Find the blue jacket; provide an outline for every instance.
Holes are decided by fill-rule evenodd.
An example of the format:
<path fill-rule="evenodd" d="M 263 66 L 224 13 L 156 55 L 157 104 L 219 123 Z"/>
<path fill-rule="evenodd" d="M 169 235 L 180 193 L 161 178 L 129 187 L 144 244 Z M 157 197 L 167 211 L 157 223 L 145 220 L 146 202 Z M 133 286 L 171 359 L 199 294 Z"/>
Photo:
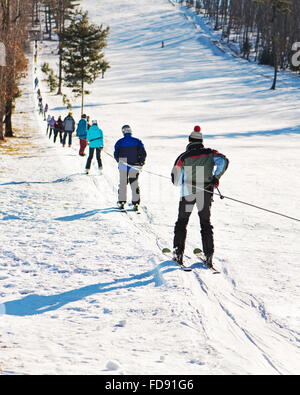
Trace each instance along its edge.
<path fill-rule="evenodd" d="M 118 140 L 115 145 L 114 156 L 115 160 L 119 163 L 119 169 L 125 169 L 129 167 L 122 165 L 122 161 L 130 165 L 143 165 L 146 159 L 147 154 L 143 144 L 140 139 L 134 138 L 130 133 L 126 133 L 122 139 Z"/>
<path fill-rule="evenodd" d="M 76 134 L 80 139 L 83 139 L 87 138 L 88 124 L 86 120 L 87 119 L 82 118 L 79 122 L 77 127 Z"/>
<path fill-rule="evenodd" d="M 89 144 L 90 148 L 102 148 L 104 144 L 103 143 L 103 133 L 101 129 L 96 125 L 92 125 L 88 130 L 87 133 L 87 137 Z"/>

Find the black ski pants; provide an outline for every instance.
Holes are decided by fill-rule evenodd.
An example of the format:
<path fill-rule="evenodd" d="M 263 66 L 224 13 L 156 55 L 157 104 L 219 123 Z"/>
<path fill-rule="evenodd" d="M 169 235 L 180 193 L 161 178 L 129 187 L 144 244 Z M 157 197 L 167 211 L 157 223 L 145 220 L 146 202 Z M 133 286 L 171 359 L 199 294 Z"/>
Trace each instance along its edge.
<path fill-rule="evenodd" d="M 93 159 L 95 150 L 96 150 L 96 156 L 98 164 L 98 168 L 101 169 L 102 167 L 101 152 L 102 148 L 91 148 L 90 146 L 89 150 L 89 154 L 86 165 L 86 169 L 89 170 L 91 168 L 91 164 Z"/>
<path fill-rule="evenodd" d="M 212 197 L 213 195 L 208 192 L 204 192 L 199 195 L 191 195 L 182 197 L 179 204 L 179 208 L 178 219 L 175 225 L 174 234 L 174 244 L 173 242 L 174 249 L 177 248 L 182 252 L 184 252 L 187 233 L 187 227 L 191 213 L 192 213 L 194 205 L 196 204 L 198 210 L 198 214 L 200 222 L 202 243 L 203 251 L 206 256 L 214 254 L 214 248 L 213 227 L 211 224 L 211 213 Z"/>
<path fill-rule="evenodd" d="M 60 139 L 60 143 L 64 142 L 63 141 L 63 131 L 59 130 L 60 129 L 55 129 L 54 132 L 54 143 L 56 143 L 57 137 L 59 133 Z"/>
<path fill-rule="evenodd" d="M 121 203 L 126 203 L 127 199 L 127 187 L 128 183 L 130 184 L 132 193 L 132 203 L 133 205 L 138 204 L 140 204 L 140 189 L 138 184 L 139 172 L 139 171 L 134 169 L 120 170 L 119 168 L 120 181 L 119 185 L 118 198 L 118 202 Z"/>

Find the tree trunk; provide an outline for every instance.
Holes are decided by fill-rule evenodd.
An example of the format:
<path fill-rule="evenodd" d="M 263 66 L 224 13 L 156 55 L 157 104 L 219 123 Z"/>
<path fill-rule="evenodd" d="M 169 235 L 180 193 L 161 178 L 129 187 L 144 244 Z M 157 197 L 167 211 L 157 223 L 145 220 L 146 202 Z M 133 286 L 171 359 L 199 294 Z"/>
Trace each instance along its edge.
<path fill-rule="evenodd" d="M 45 24 L 46 34 L 50 33 L 49 32 L 48 23 L 47 13 L 47 9 L 46 6 L 44 10 L 45 16 Z"/>
<path fill-rule="evenodd" d="M 63 63 L 63 46 L 61 34 L 64 32 L 65 26 L 65 10 L 64 6 L 60 0 L 59 5 L 60 12 L 59 19 L 59 34 L 60 32 L 59 39 L 59 66 L 58 85 L 58 90 L 57 95 L 62 95 L 62 87 L 63 79 L 62 75 Z"/>
<path fill-rule="evenodd" d="M 82 92 L 81 91 L 82 95 L 81 110 L 81 117 L 84 113 L 84 82 L 82 79 L 82 84 L 81 88 Z"/>
<path fill-rule="evenodd" d="M 6 109 L 6 114 L 4 124 L 5 122 L 5 137 L 13 137 L 12 120 L 13 105 L 13 101 L 11 99 L 7 102 Z"/>
<path fill-rule="evenodd" d="M 48 10 L 48 15 L 49 31 L 49 40 L 52 40 L 52 27 L 51 12 L 51 8 L 49 5 Z"/>
<path fill-rule="evenodd" d="M 3 126 L 3 122 L 2 120 L 3 118 L 0 113 L 0 141 L 3 140 L 4 140 Z"/>
<path fill-rule="evenodd" d="M 275 90 L 276 88 L 277 79 L 278 69 L 278 64 L 277 45 L 277 38 L 275 29 L 275 25 L 277 16 L 276 8 L 274 4 L 272 11 L 273 9 L 272 26 L 272 44 L 274 60 L 274 76 L 273 83 L 271 89 L 271 90 Z"/>
<path fill-rule="evenodd" d="M 277 55 L 275 52 L 274 57 L 274 76 L 273 83 L 271 89 L 271 90 L 275 90 L 276 88 L 278 72 L 278 62 Z"/>
<path fill-rule="evenodd" d="M 62 95 L 62 81 L 63 83 L 62 74 L 62 46 L 60 42 L 59 49 L 59 67 L 58 84 L 58 90 L 57 95 Z"/>

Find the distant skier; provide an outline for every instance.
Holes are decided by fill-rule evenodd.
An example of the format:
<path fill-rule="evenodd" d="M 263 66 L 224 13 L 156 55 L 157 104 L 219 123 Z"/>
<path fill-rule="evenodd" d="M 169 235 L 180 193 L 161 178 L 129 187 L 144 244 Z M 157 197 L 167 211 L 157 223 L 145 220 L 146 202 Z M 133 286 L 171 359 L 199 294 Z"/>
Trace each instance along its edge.
<path fill-rule="evenodd" d="M 68 146 L 71 147 L 72 143 L 72 135 L 75 130 L 75 121 L 72 115 L 73 115 L 72 112 L 70 112 L 63 122 L 64 131 L 63 142 L 62 140 L 63 147 L 65 147 L 67 136 L 68 138 Z"/>
<path fill-rule="evenodd" d="M 46 122 L 46 116 L 48 112 L 48 107 L 49 109 L 48 104 L 46 104 L 44 108 L 44 119 Z"/>
<path fill-rule="evenodd" d="M 118 141 L 115 145 L 114 155 L 115 159 L 119 164 L 119 171 L 120 179 L 118 195 L 118 206 L 123 210 L 127 200 L 127 184 L 130 183 L 132 194 L 132 204 L 137 211 L 140 203 L 140 189 L 138 183 L 139 174 L 145 162 L 147 154 L 143 144 L 139 139 L 132 137 L 132 131 L 129 125 L 123 125 L 122 130 L 124 137 Z"/>
<path fill-rule="evenodd" d="M 39 104 L 39 114 L 42 115 L 43 115 L 43 104 L 41 101 Z"/>
<path fill-rule="evenodd" d="M 55 123 L 54 132 L 54 142 L 55 144 L 57 139 L 58 133 L 60 138 L 60 143 L 62 143 L 63 137 L 63 122 L 61 117 L 60 115 L 58 119 Z"/>
<path fill-rule="evenodd" d="M 101 152 L 103 148 L 104 144 L 103 143 L 103 132 L 98 126 L 98 122 L 95 120 L 92 121 L 92 125 L 90 128 L 87 132 L 87 139 L 89 143 L 89 156 L 87 160 L 86 167 L 86 174 L 90 174 L 89 173 L 91 167 L 91 163 L 94 155 L 94 151 L 96 151 L 96 156 L 98 164 L 99 173 L 101 174 L 102 172 L 102 167 Z"/>
<path fill-rule="evenodd" d="M 80 121 L 79 121 L 76 132 L 77 137 L 79 137 L 80 146 L 79 155 L 81 156 L 85 156 L 85 149 L 87 145 L 87 139 L 88 125 L 87 118 L 86 114 L 83 114 Z"/>
<path fill-rule="evenodd" d="M 203 138 L 200 126 L 195 126 L 194 130 L 189 137 L 189 144 L 185 152 L 176 159 L 172 174 L 172 182 L 176 185 L 181 185 L 181 197 L 179 207 L 178 219 L 175 226 L 174 232 L 173 253 L 175 261 L 181 264 L 183 259 L 183 255 L 185 248 L 188 222 L 194 206 L 196 203 L 200 222 L 203 250 L 207 266 L 212 268 L 212 261 L 214 249 L 213 227 L 211 224 L 211 206 L 213 198 L 213 189 L 218 186 L 220 177 L 225 173 L 229 164 L 228 159 L 217 151 L 203 146 Z"/>
<path fill-rule="evenodd" d="M 50 124 L 51 118 L 52 118 L 50 114 L 49 114 L 47 118 L 47 125 L 46 134 L 47 136 L 50 128 Z"/>
<path fill-rule="evenodd" d="M 49 139 L 50 139 L 55 130 L 55 124 L 56 122 L 54 116 L 52 116 L 49 122 L 50 130 L 49 135 Z"/>

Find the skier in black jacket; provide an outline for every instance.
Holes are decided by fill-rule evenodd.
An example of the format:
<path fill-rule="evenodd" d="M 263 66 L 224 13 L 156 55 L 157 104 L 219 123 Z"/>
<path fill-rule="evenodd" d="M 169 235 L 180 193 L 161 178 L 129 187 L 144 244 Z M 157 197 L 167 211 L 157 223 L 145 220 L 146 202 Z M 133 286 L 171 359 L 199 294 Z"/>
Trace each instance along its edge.
<path fill-rule="evenodd" d="M 229 162 L 225 156 L 217 151 L 209 148 L 205 148 L 203 144 L 203 138 L 200 126 L 195 126 L 194 130 L 189 137 L 189 144 L 185 152 L 176 159 L 172 173 L 172 182 L 176 185 L 181 185 L 181 198 L 179 208 L 178 219 L 175 226 L 174 234 L 173 253 L 175 262 L 182 264 L 184 250 L 187 232 L 187 227 L 191 213 L 195 204 L 197 205 L 200 222 L 203 250 L 206 260 L 207 267 L 212 267 L 212 260 L 214 252 L 214 248 L 213 227 L 211 223 L 211 207 L 214 187 L 218 187 L 220 177 L 224 174 L 227 169 Z"/>

